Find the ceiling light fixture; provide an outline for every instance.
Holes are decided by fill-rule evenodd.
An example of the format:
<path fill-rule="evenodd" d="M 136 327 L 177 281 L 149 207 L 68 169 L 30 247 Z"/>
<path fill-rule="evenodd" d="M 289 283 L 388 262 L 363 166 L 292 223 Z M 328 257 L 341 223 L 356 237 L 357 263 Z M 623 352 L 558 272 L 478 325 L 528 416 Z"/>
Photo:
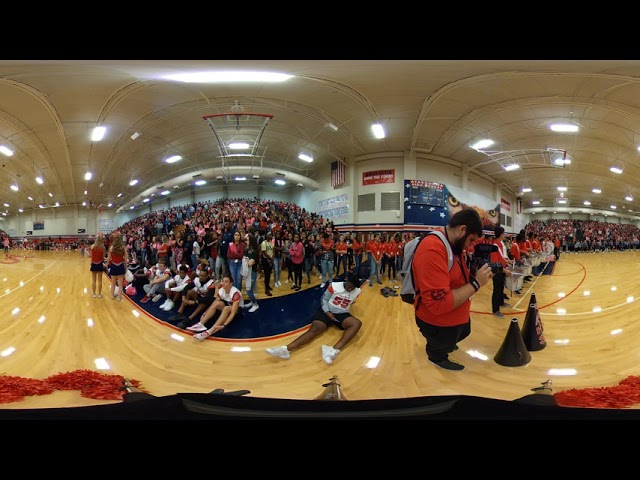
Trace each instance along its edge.
<path fill-rule="evenodd" d="M 272 83 L 285 81 L 293 77 L 292 75 L 272 72 L 238 71 L 211 71 L 207 72 L 198 72 L 168 75 L 160 77 L 164 79 L 188 83 L 226 83 L 251 82 Z"/>
<path fill-rule="evenodd" d="M 4 145 L 0 145 L 0 153 L 1 153 L 8 157 L 12 156 L 14 153 L 14 151 L 8 147 Z"/>
<path fill-rule="evenodd" d="M 103 139 L 106 132 L 106 127 L 102 126 L 97 126 L 92 130 L 91 140 L 95 142 L 100 141 Z"/>
<path fill-rule="evenodd" d="M 298 156 L 298 158 L 308 163 L 313 162 L 314 158 L 304 153 L 300 153 Z"/>
<path fill-rule="evenodd" d="M 520 168 L 519 164 L 514 163 L 512 164 L 508 164 L 503 166 L 503 168 L 507 171 L 512 171 L 516 170 Z"/>
<path fill-rule="evenodd" d="M 136 131 L 136 132 L 133 133 L 130 138 L 133 140 L 136 140 L 140 135 L 140 133 Z"/>
<path fill-rule="evenodd" d="M 176 162 L 182 159 L 183 157 L 179 155 L 174 155 L 172 156 L 171 156 L 165 160 L 166 163 L 171 164 Z"/>
<path fill-rule="evenodd" d="M 385 132 L 383 127 L 380 123 L 376 123 L 371 126 L 372 131 L 376 139 L 381 139 L 385 138 Z"/>
<path fill-rule="evenodd" d="M 248 149 L 250 146 L 250 144 L 245 142 L 233 142 L 228 144 L 228 148 L 230 149 L 237 150 Z"/>
<path fill-rule="evenodd" d="M 578 125 L 571 123 L 555 123 L 550 125 L 550 129 L 553 131 L 563 133 L 574 133 L 578 131 L 579 129 Z"/>
<path fill-rule="evenodd" d="M 134 179 L 130 181 L 129 185 L 131 186 L 135 186 L 138 182 L 140 180 L 136 179 Z M 86 192 L 85 193 L 86 195 Z"/>
<path fill-rule="evenodd" d="M 471 145 L 471 148 L 477 151 L 483 149 L 484 149 L 494 144 L 494 141 L 490 139 L 482 139 L 475 143 L 475 144 Z"/>

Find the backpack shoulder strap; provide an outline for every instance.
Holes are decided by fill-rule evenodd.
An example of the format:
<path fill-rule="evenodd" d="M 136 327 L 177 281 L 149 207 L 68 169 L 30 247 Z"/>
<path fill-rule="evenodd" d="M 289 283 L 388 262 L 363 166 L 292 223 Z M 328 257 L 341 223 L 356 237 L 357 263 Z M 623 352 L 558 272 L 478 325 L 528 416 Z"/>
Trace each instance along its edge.
<path fill-rule="evenodd" d="M 450 245 L 448 240 L 442 232 L 438 230 L 428 231 L 426 235 L 432 234 L 436 235 L 444 244 L 447 251 L 448 261 L 448 266 L 449 272 L 453 268 L 454 256 Z"/>

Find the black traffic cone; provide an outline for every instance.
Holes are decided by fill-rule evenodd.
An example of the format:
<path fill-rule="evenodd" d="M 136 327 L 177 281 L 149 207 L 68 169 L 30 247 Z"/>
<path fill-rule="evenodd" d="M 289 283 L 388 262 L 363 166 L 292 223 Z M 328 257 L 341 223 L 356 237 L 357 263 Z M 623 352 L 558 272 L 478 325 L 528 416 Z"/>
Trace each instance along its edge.
<path fill-rule="evenodd" d="M 525 344 L 529 351 L 536 351 L 544 349 L 546 346 L 546 341 L 543 332 L 543 325 L 538 311 L 536 298 L 534 293 L 532 293 L 530 298 L 529 307 L 526 314 L 521 333 Z"/>
<path fill-rule="evenodd" d="M 338 377 L 334 375 L 335 376 L 331 377 L 329 383 L 323 384 L 323 386 L 325 389 L 322 394 L 317 397 L 316 396 L 316 400 L 348 400 L 342 393 L 338 379 Z"/>
<path fill-rule="evenodd" d="M 528 351 L 522 337 L 519 327 L 517 318 L 513 317 L 504 340 L 500 348 L 494 357 L 494 361 L 499 364 L 505 366 L 522 366 L 528 364 L 531 360 L 531 355 Z"/>

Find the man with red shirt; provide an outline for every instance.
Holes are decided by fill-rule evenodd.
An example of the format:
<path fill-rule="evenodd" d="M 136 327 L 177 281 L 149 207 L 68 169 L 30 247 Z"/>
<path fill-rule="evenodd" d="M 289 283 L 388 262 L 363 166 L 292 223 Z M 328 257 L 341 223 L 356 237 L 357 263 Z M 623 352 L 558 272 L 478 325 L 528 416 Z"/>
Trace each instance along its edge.
<path fill-rule="evenodd" d="M 455 213 L 443 230 L 449 245 L 447 245 L 436 235 L 428 235 L 420 242 L 414 254 L 412 266 L 415 291 L 415 319 L 420 332 L 427 339 L 426 352 L 430 362 L 441 368 L 449 370 L 463 370 L 464 366 L 448 359 L 448 354 L 457 349 L 457 343 L 470 335 L 470 298 L 493 277 L 489 264 L 483 265 L 476 273 L 475 277 L 470 274 L 464 251 L 482 235 L 482 222 L 479 215 L 474 209 L 466 208 Z M 453 266 L 449 269 L 449 255 L 453 257 Z"/>
<path fill-rule="evenodd" d="M 497 251 L 491 253 L 490 258 L 490 262 L 495 264 L 500 263 L 502 266 L 502 270 L 495 273 L 493 277 L 492 312 L 497 318 L 504 318 L 504 316 L 500 311 L 500 307 L 510 307 L 511 305 L 504 302 L 504 289 L 506 276 L 511 276 L 511 271 L 508 267 L 512 265 L 513 261 L 509 259 L 506 248 L 504 244 L 504 227 L 499 226 L 495 228 L 495 237 L 492 243 L 498 247 Z"/>

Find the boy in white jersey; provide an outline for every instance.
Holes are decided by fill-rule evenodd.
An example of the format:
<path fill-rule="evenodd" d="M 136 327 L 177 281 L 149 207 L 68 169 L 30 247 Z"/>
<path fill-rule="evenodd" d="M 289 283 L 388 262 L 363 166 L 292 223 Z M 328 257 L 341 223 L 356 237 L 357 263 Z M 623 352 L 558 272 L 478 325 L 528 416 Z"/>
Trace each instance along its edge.
<path fill-rule="evenodd" d="M 217 291 L 215 296 L 215 300 L 202 316 L 199 322 L 187 328 L 188 331 L 201 332 L 192 336 L 196 339 L 200 341 L 226 327 L 239 313 L 243 300 L 242 294 L 232 283 L 232 277 L 226 273 L 222 278 L 221 285 Z M 219 317 L 211 328 L 207 329 L 204 325 L 218 312 L 220 312 Z"/>
<path fill-rule="evenodd" d="M 359 279 L 356 275 L 349 274 L 345 282 L 331 282 L 324 294 L 321 301 L 321 307 L 314 316 L 310 329 L 287 345 L 279 347 L 267 348 L 266 353 L 284 359 L 290 359 L 290 352 L 305 345 L 321 334 L 325 332 L 329 326 L 333 325 L 344 331 L 341 337 L 334 346 L 322 345 L 322 357 L 326 364 L 331 364 L 340 352 L 355 336 L 362 326 L 362 321 L 350 314 L 350 308 L 360 294 Z"/>
<path fill-rule="evenodd" d="M 165 311 L 169 311 L 175 306 L 175 301 L 180 300 L 182 295 L 181 293 L 191 281 L 190 277 L 187 275 L 188 271 L 187 267 L 184 265 L 180 265 L 179 272 L 175 277 L 166 281 L 165 286 L 165 292 L 167 296 L 167 300 L 159 307 Z"/>

